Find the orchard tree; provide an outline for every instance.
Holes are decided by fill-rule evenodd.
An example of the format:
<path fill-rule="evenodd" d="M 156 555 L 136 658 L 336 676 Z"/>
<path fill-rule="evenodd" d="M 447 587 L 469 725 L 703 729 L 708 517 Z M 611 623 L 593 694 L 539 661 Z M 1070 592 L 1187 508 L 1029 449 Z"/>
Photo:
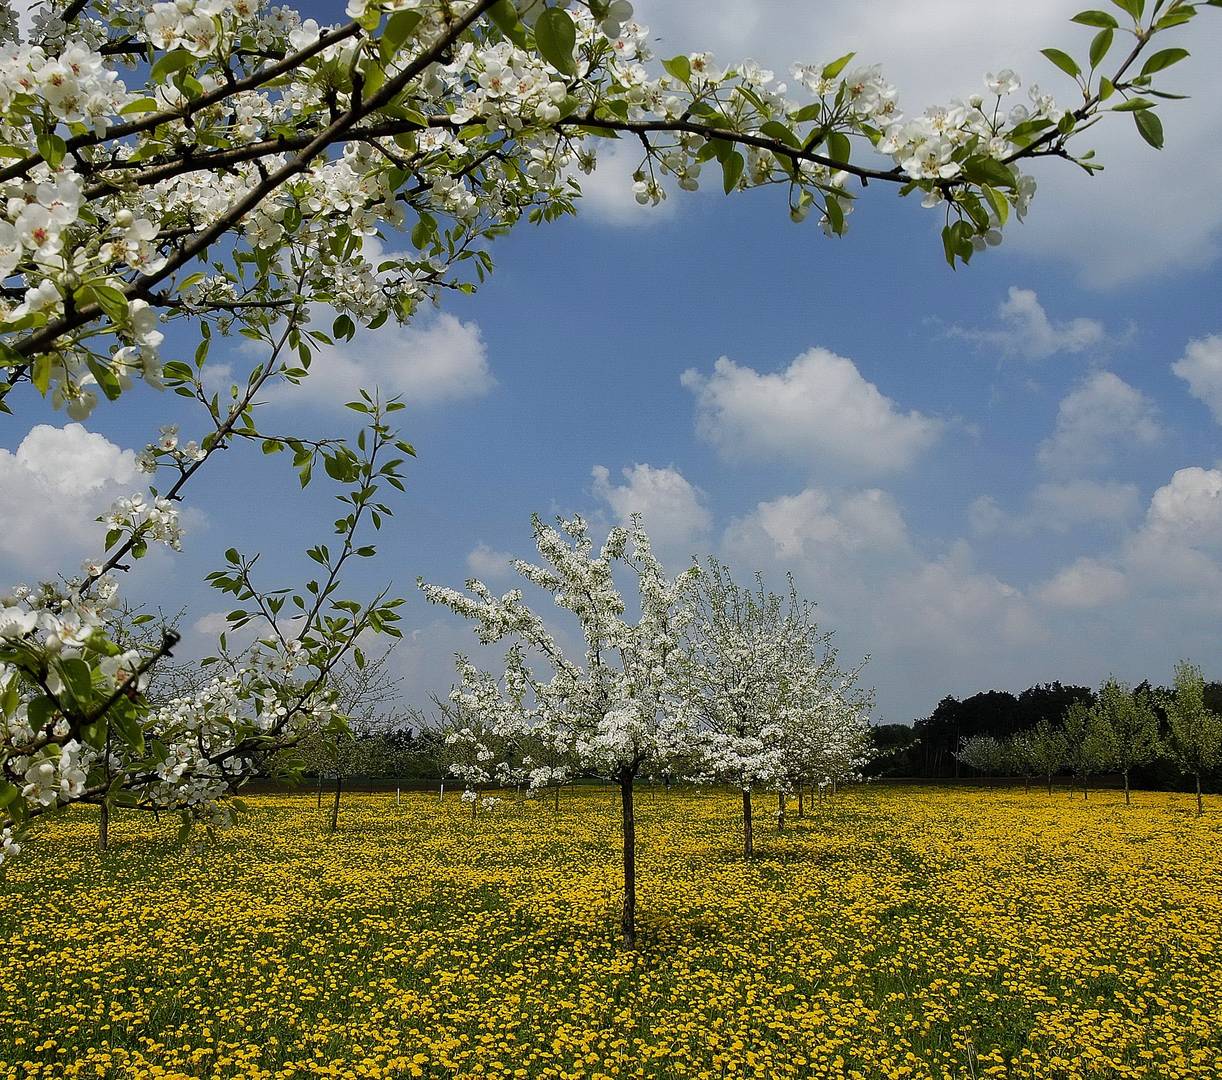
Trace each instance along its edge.
<path fill-rule="evenodd" d="M 1048 795 L 1053 794 L 1053 779 L 1066 765 L 1068 757 L 1068 749 L 1063 731 L 1046 718 L 1040 720 L 1028 733 L 1027 748 L 1033 768 L 1037 774 L 1045 778 Z"/>
<path fill-rule="evenodd" d="M 1023 777 L 1025 794 L 1030 794 L 1030 785 L 1032 777 L 1039 774 L 1040 764 L 1037 759 L 1036 738 L 1032 731 L 1020 731 L 1006 741 L 1006 753 L 1009 767 L 1016 771 Z"/>
<path fill-rule="evenodd" d="M 1205 706 L 1204 699 L 1204 679 L 1200 668 L 1186 660 L 1176 664 L 1172 694 L 1162 694 L 1159 702 L 1166 714 L 1168 726 L 1167 752 L 1182 772 L 1194 778 L 1197 816 L 1203 815 L 1201 776 L 1222 763 L 1222 717 Z"/>
<path fill-rule="evenodd" d="M 480 641 L 488 645 L 510 637 L 525 647 L 528 659 L 546 665 L 552 678 L 534 683 L 535 723 L 545 726 L 551 744 L 565 746 L 583 772 L 609 780 L 619 787 L 623 834 L 623 898 L 620 927 L 625 945 L 633 947 L 636 939 L 636 905 L 634 784 L 641 775 L 662 775 L 671 764 L 690 755 L 696 732 L 672 697 L 685 625 L 690 616 L 679 604 L 698 568 L 690 568 L 673 581 L 667 579 L 638 518 L 627 528 L 614 527 L 597 553 L 584 519 L 561 520 L 555 529 L 534 517 L 534 541 L 543 565 L 517 561 L 512 565 L 527 582 L 551 594 L 556 605 L 576 617 L 586 647 L 581 660 L 571 659 L 518 588 L 497 597 L 477 578 L 467 581 L 467 593 L 421 582 L 426 598 L 474 621 Z M 634 581 L 639 612 L 632 622 L 613 574 L 618 569 Z"/>
<path fill-rule="evenodd" d="M 1063 715 L 1062 724 L 1065 763 L 1082 788 L 1086 800 L 1089 796 L 1089 780 L 1091 776 L 1113 766 L 1117 760 L 1113 734 L 1099 708 L 1077 700 L 1068 706 Z"/>
<path fill-rule="evenodd" d="M 515 643 L 506 657 L 506 674 L 501 683 L 490 673 L 478 669 L 465 655 L 456 657 L 461 682 L 451 690 L 449 703 L 434 699 L 442 719 L 443 762 L 449 774 L 464 782 L 463 802 L 470 804 L 473 820 L 480 806 L 490 810 L 495 804 L 495 796 L 483 793 L 491 787 L 518 788 L 532 779 L 523 761 L 521 742 L 531 724 L 526 697 L 530 679 L 523 660 L 522 647 Z M 550 773 L 546 778 L 539 778 L 540 784 L 552 780 Z"/>
<path fill-rule="evenodd" d="M 860 668 L 847 675 L 837 669 L 837 654 L 831 645 L 832 632 L 821 629 L 814 618 L 814 605 L 799 596 L 791 577 L 786 595 L 768 592 L 759 573 L 753 590 L 735 584 L 726 566 L 710 557 L 699 575 L 691 577 L 684 601 L 695 615 L 688 622 L 677 690 L 679 701 L 702 736 L 708 774 L 741 790 L 744 828 L 744 858 L 753 857 L 752 790 L 760 784 L 776 787 L 778 795 L 778 827 L 784 829 L 788 788 L 826 769 L 839 747 L 846 719 L 862 714 L 856 684 Z"/>
<path fill-rule="evenodd" d="M 318 804 L 321 809 L 324 779 L 333 781 L 333 798 L 328 831 L 337 832 L 343 785 L 346 778 L 372 773 L 386 734 L 400 726 L 401 718 L 396 711 L 402 679 L 394 674 L 390 664 L 394 648 L 389 648 L 371 658 L 358 648 L 351 662 L 345 662 L 333 673 L 330 684 L 333 712 L 325 721 L 318 719 L 304 725 L 293 744 L 277 756 L 290 771 L 313 773 L 317 780 Z"/>
<path fill-rule="evenodd" d="M 219 821 L 223 797 L 326 703 L 328 677 L 366 630 L 393 629 L 399 601 L 383 593 L 361 603 L 338 592 L 344 567 L 374 550 L 361 534 L 391 512 L 374 491 L 402 485 L 395 461 L 412 452 L 386 422 L 393 405 L 353 399 L 369 423 L 357 444 L 263 428 L 257 404 L 266 389 L 307 379 L 315 350 L 392 319 L 402 321 L 449 289 L 471 290 L 492 268 L 487 244 L 522 220 L 546 221 L 571 212 L 580 190 L 575 174 L 595 168 L 599 139 L 629 137 L 642 148 L 634 189 L 639 202 L 660 202 L 667 176 L 686 191 L 714 168 L 725 191 L 776 185 L 795 221 L 814 215 L 828 234 L 840 234 L 866 183 L 916 197 L 943 217 L 943 255 L 954 266 L 1001 239 L 1004 226 L 1026 214 L 1036 185 L 1024 169 L 1032 158 L 1055 157 L 1099 169 L 1077 136 L 1109 111 L 1129 112 L 1146 142 L 1162 145 L 1160 74 L 1188 54 L 1160 44 L 1202 6 L 1177 0 L 1116 0 L 1117 14 L 1088 10 L 1074 19 L 1092 30 L 1088 62 L 1052 48 L 1044 56 L 1079 84 L 1071 102 L 1033 91 L 1027 104 L 1015 101 L 1020 79 L 1008 68 L 985 78 L 984 92 L 944 107 L 906 112 L 880 70 L 846 56 L 793 69 L 801 100 L 785 96 L 771 74 L 750 63 L 719 67 L 702 51 L 655 61 L 626 0 L 349 0 L 347 22 L 332 26 L 251 0 L 122 3 L 117 0 L 69 0 L 34 5 L 24 23 L 0 3 L 0 181 L 7 199 L 0 220 L 0 406 L 27 413 L 34 393 L 81 421 L 102 401 L 119 403 L 138 380 L 198 403 L 198 431 L 162 430 L 139 459 L 155 482 L 113 506 L 105 550 L 67 583 L 16 589 L 0 602 L 0 808 L 0 852 L 15 852 L 14 826 L 77 801 L 181 808 Z M 310 549 L 323 572 L 303 589 L 278 591 L 253 580 L 254 559 L 233 550 L 212 583 L 238 598 L 233 627 L 257 620 L 265 632 L 249 664 L 166 708 L 150 708 L 140 687 L 168 638 L 150 656 L 119 648 L 107 625 L 122 573 L 153 544 L 180 545 L 182 494 L 217 450 L 242 442 L 289 453 L 304 482 L 319 463 L 346 494 L 336 541 Z M 215 392 L 210 347 L 236 334 L 263 348 L 225 392 Z M 163 349 L 170 323 L 194 341 Z"/>
<path fill-rule="evenodd" d="M 982 775 L 1001 775 L 1008 771 L 1011 756 L 1008 745 L 1002 740 L 990 735 L 976 735 L 963 740 L 956 756 L 961 762 Z"/>
<path fill-rule="evenodd" d="M 1135 692 L 1109 676 L 1100 689 L 1096 706 L 1103 721 L 1111 731 L 1115 766 L 1122 771 L 1126 805 L 1130 804 L 1130 773 L 1133 768 L 1149 764 L 1159 756 L 1158 720 L 1148 694 Z"/>

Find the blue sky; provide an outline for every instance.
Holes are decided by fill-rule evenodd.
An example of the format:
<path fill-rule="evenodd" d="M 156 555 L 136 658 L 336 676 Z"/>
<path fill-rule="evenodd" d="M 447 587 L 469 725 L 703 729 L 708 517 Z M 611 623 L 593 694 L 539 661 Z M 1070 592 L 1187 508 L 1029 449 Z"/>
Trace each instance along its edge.
<path fill-rule="evenodd" d="M 869 652 L 881 719 L 906 721 L 929 712 L 942 694 L 1024 686 L 1040 680 L 1166 679 L 1177 656 L 1191 656 L 1215 674 L 1222 613 L 1222 475 L 1213 405 L 1222 415 L 1222 337 L 1217 256 L 1219 158 L 1220 119 L 1198 100 L 1167 108 L 1168 151 L 1160 155 L 1140 144 L 1125 116 L 1093 142 L 1111 169 L 1100 178 L 1047 169 L 1029 219 L 1002 246 L 953 274 L 942 260 L 934 215 L 886 190 L 867 190 L 842 241 L 788 220 L 781 191 L 673 197 L 657 211 L 636 211 L 614 155 L 594 181 L 579 220 L 521 229 L 495 246 L 496 273 L 475 297 L 453 299 L 406 330 L 382 329 L 325 358 L 317 388 L 266 408 L 266 425 L 323 434 L 352 429 L 334 389 L 359 376 L 406 395 L 403 429 L 420 453 L 376 561 L 354 587 L 392 580 L 409 597 L 408 636 L 396 659 L 409 701 L 449 687 L 452 651 L 473 647 L 470 628 L 415 596 L 415 576 L 457 585 L 473 571 L 505 589 L 507 556 L 529 554 L 529 515 L 580 512 L 604 525 L 641 510 L 673 567 L 693 553 L 723 556 L 745 577 L 758 567 L 779 585 L 790 570 L 852 659 Z M 1006 62 L 1064 92 L 1036 62 L 1038 46 L 1077 43 L 1072 4 L 877 3 L 820 5 L 820 40 L 808 39 L 800 5 L 727 3 L 637 6 L 668 43 L 662 55 L 710 43 L 721 55 L 749 52 L 785 71 L 785 59 L 825 59 L 854 46 L 885 63 L 910 107 L 974 91 L 983 72 Z M 118 408 L 101 406 L 86 426 L 99 437 L 30 428 L 67 422 L 27 397 L 1 430 L 0 516 L 37 519 L 0 539 L 0 558 L 16 581 L 77 564 L 93 540 L 74 520 L 131 483 L 123 450 L 142 446 L 167 419 L 182 419 L 184 438 L 200 431 L 175 399 L 142 389 Z M 300 493 L 287 461 L 231 450 L 193 488 L 185 553 L 155 555 L 126 588 L 135 599 L 187 609 L 187 646 L 201 651 L 227 603 L 200 583 L 230 544 L 254 552 L 288 585 L 304 570 L 299 555 L 333 516 L 324 486 Z M 81 462 L 77 490 L 53 491 L 31 460 L 35 446 Z M 1177 85 L 1205 90 L 1206 71 L 1193 58 Z M 1196 52 L 1222 43 L 1204 16 Z"/>

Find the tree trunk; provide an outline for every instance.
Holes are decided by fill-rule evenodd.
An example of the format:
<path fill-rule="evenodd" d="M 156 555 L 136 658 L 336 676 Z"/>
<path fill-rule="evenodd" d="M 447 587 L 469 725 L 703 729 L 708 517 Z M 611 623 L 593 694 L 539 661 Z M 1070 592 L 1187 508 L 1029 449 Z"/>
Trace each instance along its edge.
<path fill-rule="evenodd" d="M 1026 796 L 1030 794 L 1030 776 L 1024 776 L 1025 792 Z"/>
<path fill-rule="evenodd" d="M 1047 776 L 1047 791 L 1049 796 L 1053 795 L 1052 775 L 1050 772 Z"/>
<path fill-rule="evenodd" d="M 104 852 L 108 850 L 108 837 L 110 813 L 109 806 L 104 800 L 100 806 L 97 848 L 98 852 Z"/>
<path fill-rule="evenodd" d="M 1089 799 L 1088 778 L 1084 776 L 1083 781 L 1084 801 L 1087 801 Z"/>
<path fill-rule="evenodd" d="M 1129 771 L 1126 769 L 1123 773 L 1125 802 L 1127 806 L 1131 804 L 1130 793 Z"/>
<path fill-rule="evenodd" d="M 784 831 L 786 822 L 787 796 L 783 789 L 778 792 L 778 832 Z"/>
<path fill-rule="evenodd" d="M 342 778 L 338 773 L 335 779 L 334 798 L 331 814 L 329 831 L 333 833 L 337 831 L 342 787 Z"/>
<path fill-rule="evenodd" d="M 744 788 L 742 794 L 744 826 L 744 858 L 750 860 L 753 856 L 753 832 L 752 813 L 751 792 L 749 788 Z"/>
<path fill-rule="evenodd" d="M 558 783 L 555 788 L 554 797 L 554 809 L 557 813 L 560 808 L 560 797 L 561 785 Z"/>
<path fill-rule="evenodd" d="M 800 819 L 804 818 L 804 785 L 799 782 L 797 789 L 797 798 L 798 802 L 797 809 L 797 817 Z"/>
<path fill-rule="evenodd" d="M 1195 775 L 1196 799 L 1196 812 L 1198 817 L 1203 815 L 1203 808 L 1201 784 L 1201 777 L 1199 771 Z"/>
<path fill-rule="evenodd" d="M 317 808 L 321 811 L 322 803 L 323 779 L 322 774 L 320 770 L 317 779 Z"/>
<path fill-rule="evenodd" d="M 623 881 L 624 887 L 621 917 L 621 929 L 623 944 L 629 948 L 636 948 L 635 910 L 636 904 L 635 857 L 635 822 L 633 800 L 634 773 L 625 769 L 620 775 L 623 846 Z"/>

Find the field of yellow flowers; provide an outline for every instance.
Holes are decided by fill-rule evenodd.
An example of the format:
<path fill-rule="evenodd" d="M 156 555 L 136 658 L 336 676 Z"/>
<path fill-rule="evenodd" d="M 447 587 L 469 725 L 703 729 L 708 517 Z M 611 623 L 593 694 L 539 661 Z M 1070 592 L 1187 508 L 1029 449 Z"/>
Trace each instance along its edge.
<path fill-rule="evenodd" d="M 0 881 L 0 1078 L 476 1077 L 489 1078 L 764 1077 L 1222 1077 L 1222 814 L 1195 819 L 1185 796 L 1140 794 L 1130 810 L 1116 797 L 953 789 L 866 787 L 841 792 L 778 834 L 757 824 L 757 860 L 743 864 L 735 794 L 645 791 L 638 800 L 640 950 L 617 948 L 618 807 L 609 790 L 566 791 L 558 814 L 548 802 L 506 803 L 474 823 L 455 795 L 357 796 L 347 801 L 335 836 L 307 794 L 256 798 L 240 824 L 217 839 L 174 847 L 174 826 L 129 813 L 116 818 L 109 853 L 93 851 L 96 819 L 77 811 L 35 833 Z"/>

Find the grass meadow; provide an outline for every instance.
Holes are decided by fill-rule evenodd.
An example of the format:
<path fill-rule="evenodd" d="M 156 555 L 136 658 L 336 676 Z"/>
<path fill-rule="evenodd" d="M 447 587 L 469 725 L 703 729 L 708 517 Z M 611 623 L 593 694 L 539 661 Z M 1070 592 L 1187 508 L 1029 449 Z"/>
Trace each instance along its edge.
<path fill-rule="evenodd" d="M 1115 793 L 1077 794 L 974 789 L 870 786 L 842 791 L 777 832 L 759 819 L 755 861 L 744 864 L 736 794 L 646 789 L 638 799 L 639 950 L 627 953 L 617 944 L 618 804 L 611 789 L 566 790 L 560 803 L 507 801 L 475 821 L 456 795 L 347 796 L 335 835 L 309 794 L 255 797 L 238 827 L 176 848 L 174 823 L 128 812 L 112 822 L 110 852 L 95 852 L 96 818 L 78 809 L 32 833 L 28 852 L 0 877 L 0 1079 L 81 1078 L 540 1078 L 606 1080 L 634 1077 L 1068 1078 L 1222 1076 L 1222 812 L 1195 819 L 1189 796 L 1139 793 L 1129 809 Z M 758 819 L 775 806 L 775 796 L 758 796 Z"/>

